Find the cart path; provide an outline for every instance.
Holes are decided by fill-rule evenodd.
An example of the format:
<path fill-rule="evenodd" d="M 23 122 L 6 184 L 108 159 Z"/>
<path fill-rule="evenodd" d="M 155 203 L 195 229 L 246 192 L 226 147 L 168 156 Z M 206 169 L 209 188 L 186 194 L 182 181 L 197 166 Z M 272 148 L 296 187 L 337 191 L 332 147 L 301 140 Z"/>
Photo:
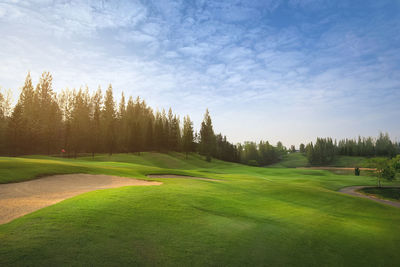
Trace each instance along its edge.
<path fill-rule="evenodd" d="M 351 186 L 349 187 L 345 187 L 340 189 L 339 192 L 359 197 L 371 199 L 371 200 L 400 208 L 400 202 L 382 199 L 372 196 L 360 193 L 356 191 L 364 188 L 377 187 L 375 186 Z"/>
<path fill-rule="evenodd" d="M 18 183 L 0 184 L 0 224 L 7 223 L 14 219 L 42 208 L 59 202 L 65 199 L 87 192 L 102 189 L 114 188 L 126 186 L 143 186 L 158 185 L 162 184 L 161 182 L 140 180 L 130 178 L 114 176 L 104 175 L 76 174 L 69 174 L 67 175 L 56 175 Z"/>

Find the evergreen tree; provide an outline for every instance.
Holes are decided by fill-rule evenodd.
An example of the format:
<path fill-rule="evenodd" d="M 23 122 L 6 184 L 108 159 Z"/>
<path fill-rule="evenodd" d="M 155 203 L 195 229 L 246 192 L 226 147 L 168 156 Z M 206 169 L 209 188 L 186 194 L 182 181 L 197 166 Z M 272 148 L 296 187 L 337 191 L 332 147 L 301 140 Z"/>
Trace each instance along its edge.
<path fill-rule="evenodd" d="M 169 121 L 166 115 L 166 113 L 164 109 L 163 109 L 161 114 L 162 122 L 163 128 L 162 126 L 163 131 L 161 132 L 162 134 L 162 151 L 168 151 L 169 149 L 169 140 L 170 130 Z"/>
<path fill-rule="evenodd" d="M 211 161 L 211 155 L 213 154 L 214 150 L 214 140 L 215 142 L 214 134 L 211 117 L 210 116 L 208 109 L 206 109 L 206 112 L 204 116 L 203 122 L 201 123 L 200 136 L 200 145 L 201 153 L 206 156 L 207 161 Z"/>
<path fill-rule="evenodd" d="M 305 153 L 305 145 L 302 143 L 301 142 L 299 149 L 301 153 Z"/>
<path fill-rule="evenodd" d="M 183 146 L 183 150 L 186 154 L 186 158 L 188 157 L 188 153 L 193 151 L 194 136 L 193 131 L 193 123 L 190 119 L 189 115 L 188 114 L 185 118 L 184 116 L 183 125 L 183 135 L 182 139 Z"/>
<path fill-rule="evenodd" d="M 9 118 L 7 133 L 7 138 L 9 141 L 8 145 L 11 148 L 10 151 L 14 156 L 19 155 L 24 153 L 23 146 L 22 147 L 23 141 L 23 134 L 25 131 L 25 125 L 23 117 L 23 110 L 22 105 L 18 103 L 15 107 L 13 111 L 10 120 Z"/>
<path fill-rule="evenodd" d="M 116 120 L 115 104 L 113 96 L 113 92 L 111 83 L 106 91 L 104 102 L 103 112 L 102 112 L 104 132 L 105 133 L 104 138 L 104 142 L 106 150 L 111 156 L 114 152 L 116 140 L 115 135 L 116 135 L 115 130 L 115 118 Z"/>
<path fill-rule="evenodd" d="M 34 133 L 38 138 L 36 151 L 40 153 L 45 153 L 49 154 L 53 151 L 54 152 L 56 147 L 56 143 L 59 138 L 61 131 L 61 113 L 54 93 L 52 87 L 52 75 L 48 72 L 44 72 L 41 77 L 35 91 L 33 117 L 37 116 L 37 121 L 35 121 L 34 129 Z"/>
<path fill-rule="evenodd" d="M 181 136 L 180 129 L 180 124 L 179 117 L 175 116 L 174 115 L 172 119 L 169 123 L 169 150 L 176 151 L 180 151 Z"/>
<path fill-rule="evenodd" d="M 23 151 L 28 154 L 33 152 L 33 144 L 37 143 L 37 138 L 34 133 L 35 126 L 35 122 L 37 122 L 37 118 L 35 116 L 35 93 L 31 78 L 30 73 L 28 73 L 18 101 L 19 106 L 20 104 L 21 119 L 24 126 L 24 131 L 21 135 L 20 146 Z"/>
<path fill-rule="evenodd" d="M 102 97 L 101 88 L 99 87 L 97 91 L 94 94 L 91 99 L 92 104 L 91 105 L 90 122 L 91 135 L 90 144 L 90 150 L 92 154 L 92 157 L 94 157 L 95 153 L 99 153 L 102 149 L 102 143 L 101 145 L 102 135 L 101 115 L 102 111 Z"/>
<path fill-rule="evenodd" d="M 8 143 L 7 145 L 7 137 L 6 139 L 8 127 L 7 116 L 7 103 L 6 99 L 2 93 L 0 91 L 0 153 L 4 153 L 5 154 L 8 149 L 9 145 Z"/>
<path fill-rule="evenodd" d="M 146 148 L 148 151 L 152 151 L 154 148 L 154 138 L 153 131 L 154 133 L 153 126 L 153 121 L 150 119 L 149 118 L 147 122 L 146 137 Z"/>
<path fill-rule="evenodd" d="M 70 124 L 71 138 L 71 147 L 74 153 L 75 158 L 79 152 L 85 152 L 90 150 L 90 141 L 91 137 L 90 126 L 90 117 L 91 103 L 89 94 L 87 88 L 84 92 L 81 88 L 79 91 L 74 93 L 74 101 L 73 108 L 71 112 L 71 120 Z"/>
<path fill-rule="evenodd" d="M 126 145 L 128 138 L 128 132 L 127 128 L 128 128 L 127 122 L 125 96 L 123 92 L 122 91 L 121 99 L 119 105 L 117 116 L 117 132 L 119 133 L 117 136 L 117 143 L 118 151 L 123 152 L 128 152 L 127 146 Z"/>
<path fill-rule="evenodd" d="M 155 117 L 154 136 L 155 146 L 157 150 L 159 152 L 163 150 L 164 131 L 162 116 L 160 112 L 158 110 Z"/>

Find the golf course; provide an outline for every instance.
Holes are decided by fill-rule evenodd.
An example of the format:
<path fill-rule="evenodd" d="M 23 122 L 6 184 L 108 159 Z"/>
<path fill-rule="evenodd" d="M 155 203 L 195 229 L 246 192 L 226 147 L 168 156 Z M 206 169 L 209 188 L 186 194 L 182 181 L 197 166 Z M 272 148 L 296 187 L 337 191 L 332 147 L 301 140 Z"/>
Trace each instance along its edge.
<path fill-rule="evenodd" d="M 327 170 L 301 169 L 280 166 L 266 167 L 254 167 L 212 159 L 210 163 L 197 153 L 184 154 L 175 152 L 165 153 L 144 152 L 139 154 L 115 154 L 111 156 L 103 154 L 72 159 L 44 156 L 0 157 L 0 187 L 11 184 L 31 182 L 62 174 L 84 174 L 101 177 L 105 175 L 124 177 L 144 181 L 141 185 L 131 185 L 106 189 L 102 188 L 76 195 L 0 225 L 0 266 L 49 266 L 66 265 L 91 266 L 154 265 L 171 266 L 391 266 L 400 266 L 400 209 L 386 204 L 338 192 L 342 187 L 376 185 L 376 176 L 339 175 Z M 145 186 L 145 181 L 156 182 L 153 186 Z M 396 185 L 396 182 L 385 182 L 384 185 Z"/>

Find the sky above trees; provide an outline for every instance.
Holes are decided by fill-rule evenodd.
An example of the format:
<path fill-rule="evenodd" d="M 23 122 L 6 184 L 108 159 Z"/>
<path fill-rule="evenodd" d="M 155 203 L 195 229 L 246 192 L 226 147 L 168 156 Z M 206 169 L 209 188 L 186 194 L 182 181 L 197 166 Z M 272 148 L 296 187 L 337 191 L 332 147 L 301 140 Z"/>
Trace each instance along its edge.
<path fill-rule="evenodd" d="M 111 82 L 116 96 L 123 91 L 127 94 L 144 98 L 152 107 L 169 109 L 170 105 L 181 117 L 189 113 L 196 128 L 202 120 L 205 109 L 209 107 L 215 131 L 225 133 L 230 141 L 260 140 L 281 141 L 286 145 L 312 141 L 318 136 L 329 136 L 335 138 L 362 136 L 375 136 L 381 131 L 389 133 L 394 140 L 400 138 L 400 1 L 328 1 L 322 0 L 254 1 L 13 1 L 1 1 L 0 6 L 0 87 L 13 90 L 15 99 L 29 70 L 35 84 L 43 71 L 52 71 L 56 91 L 66 88 L 88 86 L 93 92 L 100 85 L 104 90 Z"/>

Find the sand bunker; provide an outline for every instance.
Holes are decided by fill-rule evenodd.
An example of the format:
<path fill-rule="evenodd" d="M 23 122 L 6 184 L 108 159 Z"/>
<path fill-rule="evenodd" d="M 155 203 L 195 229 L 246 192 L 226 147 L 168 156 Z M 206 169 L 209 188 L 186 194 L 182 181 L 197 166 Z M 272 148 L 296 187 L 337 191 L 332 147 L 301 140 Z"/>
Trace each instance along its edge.
<path fill-rule="evenodd" d="M 57 203 L 65 199 L 87 192 L 95 190 L 128 186 L 138 186 L 159 185 L 163 183 L 159 182 L 153 182 L 122 177 L 102 175 L 76 174 L 70 174 L 68 175 L 57 175 L 24 182 L 7 184 L 0 184 L 0 224 L 6 223 L 16 218 L 32 212 L 44 207 Z"/>
<path fill-rule="evenodd" d="M 193 179 L 202 180 L 215 181 L 219 181 L 219 180 L 207 178 L 196 177 L 180 175 L 165 175 L 156 174 L 152 175 L 147 175 L 147 177 L 152 178 L 176 178 Z"/>

